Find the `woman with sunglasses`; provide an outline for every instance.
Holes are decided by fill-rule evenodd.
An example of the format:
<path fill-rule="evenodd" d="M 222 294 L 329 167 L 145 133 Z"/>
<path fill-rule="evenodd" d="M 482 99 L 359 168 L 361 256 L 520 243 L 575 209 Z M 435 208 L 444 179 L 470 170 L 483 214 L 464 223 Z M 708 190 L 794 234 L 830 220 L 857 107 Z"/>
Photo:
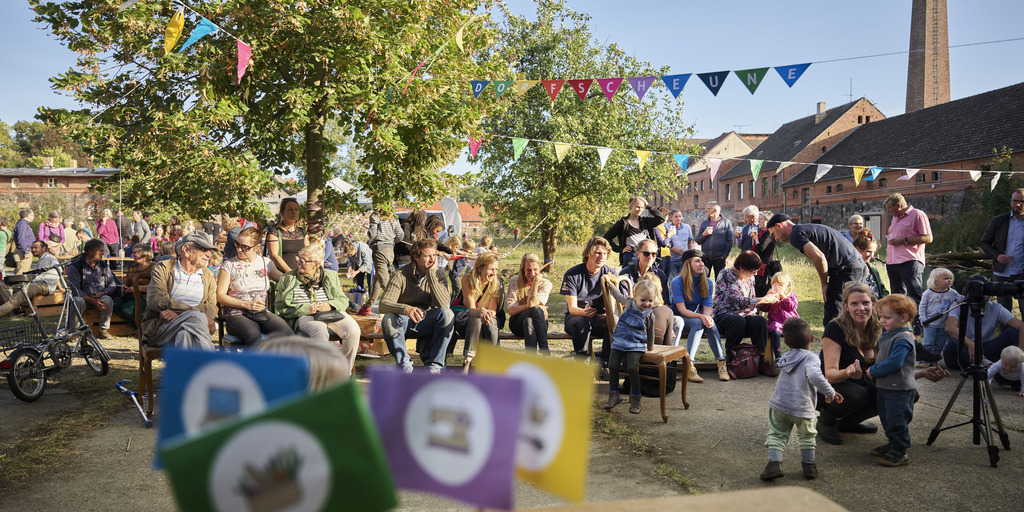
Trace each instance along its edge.
<path fill-rule="evenodd" d="M 298 332 L 325 343 L 329 342 L 331 331 L 342 340 L 338 344 L 347 361 L 350 374 L 354 365 L 361 333 L 359 326 L 352 316 L 344 314 L 350 303 L 343 291 L 337 272 L 323 268 L 324 248 L 318 244 L 311 244 L 299 250 L 296 261 L 297 268 L 286 273 L 281 277 L 275 301 L 277 312 Z"/>
<path fill-rule="evenodd" d="M 236 256 L 224 261 L 217 276 L 217 296 L 219 304 L 223 307 L 222 314 L 227 332 L 243 341 L 246 346 L 251 346 L 260 341 L 263 333 L 270 337 L 294 334 L 292 329 L 283 319 L 269 311 L 266 304 L 271 280 L 275 281 L 281 276 L 270 258 L 259 256 L 261 245 L 261 233 L 256 227 L 250 227 L 241 231 L 234 242 L 237 252 Z"/>

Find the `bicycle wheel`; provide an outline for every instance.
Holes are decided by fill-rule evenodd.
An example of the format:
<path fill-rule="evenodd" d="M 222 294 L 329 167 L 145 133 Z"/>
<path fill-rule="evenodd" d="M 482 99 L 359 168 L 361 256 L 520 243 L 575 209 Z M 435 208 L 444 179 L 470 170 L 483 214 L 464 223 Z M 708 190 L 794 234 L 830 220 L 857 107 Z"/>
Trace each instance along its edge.
<path fill-rule="evenodd" d="M 109 357 L 106 352 L 90 332 L 85 334 L 80 341 L 80 349 L 79 353 L 82 355 L 90 369 L 98 376 L 102 376 L 108 374 L 108 363 Z"/>
<path fill-rule="evenodd" d="M 19 348 L 12 352 L 10 359 L 12 363 L 11 369 L 7 376 L 8 385 L 13 394 L 19 399 L 26 402 L 32 402 L 36 400 L 43 394 L 46 384 L 46 376 L 43 370 L 44 365 L 38 352 L 29 348 Z"/>

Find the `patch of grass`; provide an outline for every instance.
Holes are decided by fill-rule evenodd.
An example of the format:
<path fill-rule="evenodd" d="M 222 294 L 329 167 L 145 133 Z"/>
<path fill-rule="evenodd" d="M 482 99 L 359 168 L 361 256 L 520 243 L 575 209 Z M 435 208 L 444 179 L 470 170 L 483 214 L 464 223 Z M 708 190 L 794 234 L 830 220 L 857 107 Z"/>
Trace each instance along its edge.
<path fill-rule="evenodd" d="M 656 465 L 656 473 L 661 476 L 666 478 L 685 488 L 689 494 L 704 494 L 704 492 L 691 480 L 683 476 L 681 472 L 678 469 L 663 463 Z"/>

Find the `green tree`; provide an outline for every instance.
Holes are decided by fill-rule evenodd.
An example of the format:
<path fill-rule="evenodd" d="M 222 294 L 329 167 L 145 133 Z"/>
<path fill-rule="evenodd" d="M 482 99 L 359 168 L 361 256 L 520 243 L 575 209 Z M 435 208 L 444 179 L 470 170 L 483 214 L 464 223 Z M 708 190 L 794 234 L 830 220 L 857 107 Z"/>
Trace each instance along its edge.
<path fill-rule="evenodd" d="M 458 196 L 458 201 L 476 204 L 481 204 L 486 200 L 487 194 L 485 190 L 478 185 L 470 185 L 461 190 Z"/>
<path fill-rule="evenodd" d="M 480 134 L 479 120 L 500 105 L 473 101 L 466 80 L 506 68 L 499 53 L 478 58 L 494 38 L 481 22 L 470 23 L 465 30 L 466 54 L 448 43 L 477 7 L 476 0 L 318 0 L 299 2 L 272 0 L 210 0 L 193 4 L 197 11 L 252 46 L 252 63 L 240 84 L 236 84 L 236 42 L 223 33 L 209 35 L 180 54 L 180 44 L 165 57 L 163 32 L 177 5 L 168 0 L 139 2 L 119 13 L 120 1 L 53 2 L 30 0 L 37 19 L 80 56 L 76 67 L 52 79 L 56 88 L 73 91 L 78 99 L 94 108 L 73 111 L 44 109 L 41 117 L 64 128 L 122 173 L 107 180 L 108 185 L 122 178 L 131 206 L 175 205 L 200 218 L 222 211 L 251 215 L 265 213 L 259 198 L 277 187 L 271 176 L 292 172 L 294 163 L 301 160 L 312 201 L 323 199 L 328 208 L 354 204 L 351 198 L 322 196 L 331 144 L 325 140 L 325 128 L 333 121 L 354 142 L 362 169 L 358 180 L 378 208 L 391 209 L 395 203 L 434 201 L 459 182 L 459 178 L 436 171 L 456 159 L 469 134 Z M 418 64 L 429 61 L 421 70 L 438 79 L 406 81 Z M 199 16 L 187 15 L 182 39 L 195 27 Z"/>
<path fill-rule="evenodd" d="M 478 153 L 483 159 L 480 185 L 487 193 L 487 211 L 508 228 L 519 227 L 528 230 L 542 221 L 541 234 L 544 257 L 553 259 L 560 236 L 580 243 L 594 233 L 594 225 L 624 214 L 629 196 L 646 191 L 670 192 L 682 185 L 674 173 L 678 168 L 671 156 L 653 155 L 641 170 L 632 151 L 613 151 L 603 171 L 596 149 L 576 147 L 559 163 L 551 144 L 531 142 L 518 161 L 514 161 L 511 139 L 499 138 L 487 140 Z M 515 99 L 505 111 L 484 121 L 488 133 L 545 141 L 573 143 L 604 147 L 695 153 L 683 140 L 693 131 L 680 119 L 681 103 L 671 101 L 662 106 L 657 94 L 649 93 L 640 102 L 625 81 L 611 102 L 595 83 L 585 101 L 580 101 L 567 85 L 554 102 L 538 87 Z M 636 77 L 668 74 L 668 69 L 656 69 L 627 55 L 619 46 L 594 41 L 587 25 L 589 16 L 569 10 L 562 0 L 539 0 L 536 21 L 518 17 L 504 9 L 503 38 L 495 50 L 518 58 L 513 66 L 516 76 L 528 78 L 561 78 Z"/>

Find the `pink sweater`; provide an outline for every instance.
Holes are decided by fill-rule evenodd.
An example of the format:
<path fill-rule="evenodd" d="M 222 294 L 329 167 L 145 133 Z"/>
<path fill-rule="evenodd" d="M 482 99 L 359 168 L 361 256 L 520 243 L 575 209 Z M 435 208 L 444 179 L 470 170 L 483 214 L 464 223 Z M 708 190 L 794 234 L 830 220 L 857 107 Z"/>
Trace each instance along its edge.
<path fill-rule="evenodd" d="M 797 297 L 795 293 L 791 293 L 790 295 L 779 302 L 769 306 L 767 317 L 769 331 L 781 331 L 782 326 L 786 319 L 799 316 L 797 311 L 798 301 Z"/>

